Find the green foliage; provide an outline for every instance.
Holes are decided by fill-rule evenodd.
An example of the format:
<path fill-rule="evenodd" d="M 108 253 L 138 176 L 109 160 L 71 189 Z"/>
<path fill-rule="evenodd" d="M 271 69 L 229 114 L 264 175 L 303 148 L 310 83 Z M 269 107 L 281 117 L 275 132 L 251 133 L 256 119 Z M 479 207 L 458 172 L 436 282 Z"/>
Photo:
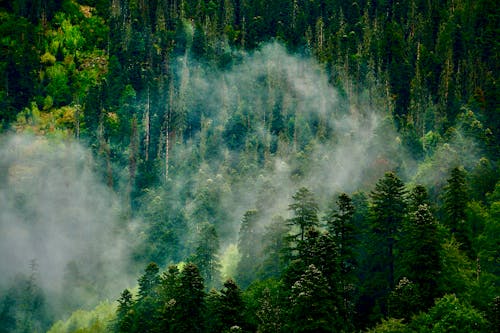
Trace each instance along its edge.
<path fill-rule="evenodd" d="M 418 316 L 411 324 L 419 332 L 484 332 L 487 327 L 487 322 L 483 315 L 477 310 L 471 306 L 461 301 L 454 295 L 445 295 L 444 297 L 436 301 L 436 304 L 428 311 L 430 312 Z"/>
<path fill-rule="evenodd" d="M 304 240 L 307 231 L 314 228 L 319 225 L 319 220 L 318 215 L 319 207 L 314 198 L 314 194 L 304 187 L 301 187 L 292 197 L 293 203 L 289 205 L 289 209 L 293 212 L 294 216 L 287 221 L 289 225 L 298 230 L 298 234 L 294 235 L 294 238 L 300 241 Z"/>
<path fill-rule="evenodd" d="M 437 224 L 428 206 L 424 204 L 419 206 L 417 210 L 411 214 L 409 219 L 405 224 L 401 241 L 400 250 L 399 275 L 412 281 L 418 290 L 417 293 L 420 298 L 413 306 L 413 311 L 424 310 L 429 307 L 434 303 L 434 299 L 438 296 L 437 285 L 442 269 L 441 265 L 440 252 L 441 247 Z M 405 318 L 409 318 L 407 314 Z"/>
<path fill-rule="evenodd" d="M 330 297 L 331 289 L 321 271 L 311 264 L 294 284 L 291 289 L 290 298 L 291 307 L 289 311 L 289 317 L 287 321 L 289 332 L 334 332 L 337 325 L 335 314 L 335 307 L 334 303 Z"/>
<path fill-rule="evenodd" d="M 370 210 L 372 237 L 371 252 L 373 256 L 372 269 L 376 276 L 373 280 L 376 286 L 372 286 L 380 293 L 382 298 L 383 310 L 385 312 L 386 298 L 390 290 L 394 289 L 395 283 L 395 251 L 399 241 L 404 219 L 407 209 L 405 184 L 393 173 L 388 171 L 377 183 L 374 190 L 370 193 L 371 201 Z"/>
<path fill-rule="evenodd" d="M 102 333 L 109 332 L 109 323 L 115 320 L 115 304 L 108 302 L 102 302 L 93 309 L 88 311 L 80 310 L 75 311 L 67 320 L 56 322 L 47 333 Z M 124 327 L 118 332 L 131 332 Z M 117 314 L 118 318 L 121 314 Z"/>
<path fill-rule="evenodd" d="M 140 1 L 69 0 L 63 1 L 3 1 L 0 5 L 0 133 L 8 130 L 67 140 L 73 136 L 95 153 L 90 162 L 130 208 L 122 224 L 134 240 L 130 268 L 154 261 L 140 278 L 138 296 L 124 291 L 119 300 L 116 331 L 308 331 L 363 330 L 387 315 L 405 319 L 384 319 L 373 331 L 436 331 L 485 330 L 485 320 L 469 303 L 488 314 L 492 326 L 496 317 L 487 310 L 499 289 L 500 186 L 498 182 L 500 131 L 498 76 L 498 5 L 493 1 L 272 1 Z M 27 291 L 16 285 L 0 295 L 0 326 L 7 331 L 35 331 L 49 327 L 45 296 L 34 288 Z M 227 282 L 222 292 L 205 295 L 205 288 L 219 287 L 220 245 L 235 244 L 237 229 L 235 222 L 241 221 L 237 252 L 242 256 L 234 275 L 241 287 L 249 288 L 245 296 L 246 310 L 235 282 Z M 57 331 L 103 331 L 109 312 L 104 309 L 77 313 L 52 328 Z M 318 219 L 329 195 L 338 191 L 367 190 L 388 168 L 428 186 L 415 186 L 406 198 L 405 184 L 393 173 L 386 173 L 376 184 L 371 196 L 342 194 L 327 208 L 323 227 Z M 65 293 L 67 303 L 82 302 L 74 297 L 100 292 L 87 280 Z M 271 63 L 258 57 L 274 39 L 298 57 L 281 52 Z M 328 95 L 310 91 L 325 87 L 308 82 L 310 55 L 319 62 L 312 67 L 323 75 Z M 361 139 L 364 154 L 369 156 L 343 166 L 341 160 L 360 148 L 347 144 L 346 138 Z M 277 188 L 252 190 L 253 183 L 276 176 Z M 159 267 L 188 258 L 195 263 L 180 269 L 172 267 L 161 276 Z M 455 293 L 461 302 L 448 295 L 411 323 L 411 314 L 428 309 L 443 293 Z M 19 166 L 2 167 L 0 178 L 19 173 Z M 79 278 L 77 266 L 68 265 L 67 280 Z M 385 118 L 373 133 L 362 125 Z M 290 219 L 275 218 L 289 202 Z M 384 146 L 375 152 L 366 142 L 381 140 Z M 380 139 L 397 126 L 397 139 Z M 291 188 L 300 188 L 288 203 L 285 197 Z M 399 147 L 409 148 L 409 158 L 400 153 Z M 298 71 L 289 63 L 301 58 Z M 15 188 L 15 184 L 5 181 L 0 186 Z M 360 165 L 361 175 L 350 175 Z"/>
<path fill-rule="evenodd" d="M 443 197 L 444 201 L 443 207 L 446 214 L 446 224 L 461 244 L 462 248 L 471 255 L 470 233 L 469 226 L 466 219 L 466 207 L 468 200 L 468 190 L 466 182 L 466 173 L 462 168 L 456 167 L 451 170 L 450 176 L 444 189 Z"/>

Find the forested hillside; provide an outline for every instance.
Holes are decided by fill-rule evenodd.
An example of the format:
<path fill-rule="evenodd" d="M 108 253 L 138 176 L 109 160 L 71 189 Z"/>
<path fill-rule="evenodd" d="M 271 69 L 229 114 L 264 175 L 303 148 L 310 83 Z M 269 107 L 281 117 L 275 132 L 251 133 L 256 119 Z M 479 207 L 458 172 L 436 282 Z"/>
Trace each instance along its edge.
<path fill-rule="evenodd" d="M 220 0 L 13 0 L 0 2 L 0 332 L 498 332 L 500 325 L 500 218 L 499 5 L 491 0 L 420 1 Z"/>

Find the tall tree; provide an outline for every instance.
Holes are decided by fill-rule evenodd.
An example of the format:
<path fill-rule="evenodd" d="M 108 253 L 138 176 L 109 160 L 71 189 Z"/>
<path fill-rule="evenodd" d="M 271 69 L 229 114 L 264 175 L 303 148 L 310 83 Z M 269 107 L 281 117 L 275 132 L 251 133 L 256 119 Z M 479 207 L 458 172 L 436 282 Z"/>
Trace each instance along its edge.
<path fill-rule="evenodd" d="M 398 270 L 401 277 L 405 277 L 414 282 L 420 295 L 420 302 L 415 305 L 413 311 L 425 310 L 434 304 L 434 299 L 439 296 L 438 293 L 437 282 L 442 271 L 440 255 L 441 245 L 438 233 L 438 227 L 428 205 L 420 205 L 417 211 L 412 213 L 404 228 L 403 235 L 400 246 L 399 245 L 401 258 L 400 267 Z"/>
<path fill-rule="evenodd" d="M 194 257 L 192 258 L 193 262 L 199 269 L 208 287 L 214 287 L 219 279 L 219 268 L 218 253 L 220 245 L 218 236 L 214 226 L 206 221 L 200 228 L 198 243 L 197 248 L 196 246 Z"/>
<path fill-rule="evenodd" d="M 371 203 L 370 210 L 371 220 L 372 244 L 371 249 L 373 257 L 373 264 L 372 268 L 374 275 L 375 289 L 381 298 L 381 308 L 383 313 L 387 313 L 386 302 L 386 298 L 390 290 L 394 289 L 395 283 L 395 247 L 400 234 L 406 212 L 406 192 L 404 184 L 394 172 L 387 172 L 377 183 L 374 190 L 370 193 Z"/>
<path fill-rule="evenodd" d="M 117 314 L 116 315 L 115 332 L 122 333 L 127 333 L 132 332 L 133 326 L 133 310 L 134 302 L 133 297 L 129 290 L 125 289 L 118 300 Z"/>
<path fill-rule="evenodd" d="M 335 319 L 335 305 L 331 298 L 331 289 L 321 271 L 311 264 L 294 284 L 292 287 L 289 299 L 291 306 L 289 310 L 288 327 L 288 332 L 335 332 L 338 326 Z"/>
<path fill-rule="evenodd" d="M 358 244 L 356 226 L 354 221 L 355 209 L 352 200 L 347 194 L 343 193 L 338 196 L 337 202 L 331 205 L 330 209 L 325 217 L 327 228 L 337 248 L 339 268 L 339 294 L 342 295 L 342 302 L 341 311 L 346 325 L 352 317 L 353 305 L 353 296 L 355 277 L 354 271 L 357 265 L 357 261 L 355 253 L 355 249 Z"/>
<path fill-rule="evenodd" d="M 205 297 L 203 278 L 202 278 L 198 269 L 193 263 L 188 263 L 183 269 L 179 277 L 179 291 L 175 306 L 176 310 L 171 327 L 171 332 L 190 332 L 194 333 L 199 332 L 204 332 L 204 295 Z"/>
<path fill-rule="evenodd" d="M 444 189 L 443 198 L 444 201 L 443 206 L 445 213 L 445 218 L 446 224 L 452 233 L 461 244 L 463 250 L 464 250 L 471 256 L 471 243 L 469 237 L 470 232 L 467 220 L 466 210 L 468 199 L 468 190 L 466 182 L 466 173 L 464 169 L 459 167 L 456 167 L 451 170 L 450 176 Z"/>
<path fill-rule="evenodd" d="M 237 267 L 237 281 L 242 288 L 246 288 L 256 277 L 259 266 L 259 259 L 261 256 L 261 247 L 257 245 L 261 236 L 259 232 L 257 223 L 258 221 L 258 212 L 255 210 L 250 210 L 245 213 L 241 222 L 238 241 L 238 249 L 240 256 L 240 260 Z"/>
<path fill-rule="evenodd" d="M 297 227 L 300 231 L 294 237 L 300 241 L 303 241 L 307 230 L 319 226 L 319 221 L 318 214 L 319 208 L 313 193 L 303 186 L 292 196 L 293 202 L 289 205 L 289 209 L 293 212 L 294 216 L 288 220 L 288 224 L 293 227 Z"/>

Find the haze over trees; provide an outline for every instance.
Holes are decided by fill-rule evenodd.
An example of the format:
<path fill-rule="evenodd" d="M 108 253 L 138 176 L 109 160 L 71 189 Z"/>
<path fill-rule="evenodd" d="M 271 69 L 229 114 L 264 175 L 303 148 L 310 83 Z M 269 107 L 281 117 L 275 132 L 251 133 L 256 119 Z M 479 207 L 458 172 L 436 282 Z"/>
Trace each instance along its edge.
<path fill-rule="evenodd" d="M 500 214 L 499 9 L 495 1 L 378 1 L 122 0 L 15 1 L 0 2 L 0 293 L 0 332 L 477 332 L 496 332 L 500 322 Z"/>

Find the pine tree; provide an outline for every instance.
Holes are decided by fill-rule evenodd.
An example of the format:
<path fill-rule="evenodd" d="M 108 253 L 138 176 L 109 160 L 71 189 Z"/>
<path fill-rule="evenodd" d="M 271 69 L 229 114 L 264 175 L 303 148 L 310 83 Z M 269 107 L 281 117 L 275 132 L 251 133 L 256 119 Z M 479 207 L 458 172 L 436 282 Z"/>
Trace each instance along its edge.
<path fill-rule="evenodd" d="M 203 223 L 200 229 L 198 244 L 195 250 L 195 253 L 193 258 L 193 262 L 199 269 L 208 287 L 213 287 L 218 280 L 219 272 L 219 264 L 217 256 L 219 249 L 219 239 L 214 226 L 207 222 L 208 223 Z"/>
<path fill-rule="evenodd" d="M 441 262 L 439 254 L 441 247 L 440 241 L 438 237 L 438 229 L 437 224 L 428 206 L 426 205 L 420 205 L 417 211 L 412 213 L 404 228 L 404 235 L 401 241 L 400 250 L 401 261 L 400 276 L 405 277 L 414 282 L 419 291 L 421 300 L 414 309 L 415 311 L 427 309 L 434 304 L 434 299 L 438 296 L 437 291 L 437 283 L 441 270 Z"/>
<path fill-rule="evenodd" d="M 239 284 L 242 288 L 246 288 L 256 277 L 259 266 L 260 250 L 260 246 L 256 246 L 261 238 L 259 233 L 257 224 L 258 220 L 258 212 L 255 210 L 249 210 L 244 215 L 240 227 L 238 243 L 238 250 L 241 257 L 237 267 L 237 279 Z"/>
<path fill-rule="evenodd" d="M 220 293 L 219 293 L 214 290 L 210 292 L 207 299 L 208 311 L 208 331 L 214 333 L 225 332 L 229 332 L 234 328 L 245 329 L 247 325 L 246 325 L 243 314 L 245 310 L 245 306 L 243 300 L 241 291 L 233 279 L 229 279 L 224 282 L 223 288 Z"/>
<path fill-rule="evenodd" d="M 137 302 L 135 303 L 134 310 L 134 330 L 138 331 L 149 332 L 155 330 L 158 325 L 157 316 L 158 300 L 158 289 L 160 280 L 159 275 L 159 269 L 156 263 L 150 263 L 146 268 L 144 273 L 138 280 L 139 290 Z"/>
<path fill-rule="evenodd" d="M 319 209 L 318 205 L 315 200 L 314 194 L 304 187 L 301 187 L 292 197 L 294 202 L 289 205 L 289 210 L 293 211 L 294 217 L 288 219 L 288 224 L 293 227 L 298 227 L 299 233 L 295 236 L 299 241 L 303 241 L 307 230 L 313 228 L 317 227 L 319 223 L 318 213 Z"/>
<path fill-rule="evenodd" d="M 445 217 L 446 224 L 452 233 L 461 244 L 463 249 L 471 256 L 471 242 L 469 238 L 470 232 L 467 222 L 466 210 L 468 199 L 468 190 L 466 182 L 466 171 L 462 168 L 456 167 L 451 170 L 450 176 L 444 189 L 443 197 L 444 201 L 443 205 L 446 218 Z"/>
<path fill-rule="evenodd" d="M 382 311 L 387 314 L 386 302 L 386 298 L 395 285 L 395 248 L 398 241 L 406 212 L 406 202 L 405 197 L 406 191 L 403 182 L 392 172 L 387 172 L 377 183 L 374 190 L 370 193 L 371 201 L 370 211 L 371 219 L 372 244 L 371 248 L 373 259 L 372 265 L 374 289 L 381 298 Z"/>
<path fill-rule="evenodd" d="M 287 331 L 292 332 L 335 332 L 337 325 L 335 318 L 335 305 L 331 298 L 332 291 L 321 271 L 311 264 L 304 272 L 300 278 L 292 286 L 289 300 L 292 306 L 289 310 L 288 327 Z"/>
<path fill-rule="evenodd" d="M 358 234 L 357 229 L 354 223 L 355 208 L 350 197 L 347 194 L 343 193 L 338 196 L 336 203 L 336 208 L 333 204 L 325 217 L 325 221 L 329 232 L 337 248 L 339 269 L 338 280 L 338 291 L 342 298 L 340 310 L 346 324 L 350 321 L 353 310 L 353 293 L 355 278 L 354 270 L 356 269 L 357 261 L 355 254 L 355 249 L 359 241 L 356 239 Z"/>
<path fill-rule="evenodd" d="M 290 229 L 285 220 L 280 216 L 274 218 L 270 224 L 266 228 L 262 238 L 263 244 L 263 251 L 264 259 L 259 272 L 259 278 L 279 277 L 285 266 L 289 263 L 289 259 L 287 255 L 288 243 L 288 238 L 287 236 Z"/>
<path fill-rule="evenodd" d="M 194 333 L 199 332 L 204 332 L 204 295 L 205 297 L 203 278 L 202 278 L 198 269 L 193 263 L 188 263 L 183 269 L 179 277 L 179 287 L 178 296 L 175 300 L 175 310 L 171 325 L 170 326 L 172 332 L 190 332 Z"/>
<path fill-rule="evenodd" d="M 129 290 L 125 289 L 118 300 L 117 314 L 116 317 L 115 332 L 122 333 L 126 333 L 133 332 L 133 308 L 134 304 L 133 297 Z"/>
<path fill-rule="evenodd" d="M 354 248 L 357 242 L 356 239 L 357 233 L 354 221 L 355 208 L 350 197 L 347 194 L 343 193 L 338 196 L 336 203 L 337 209 L 333 204 L 330 209 L 330 210 L 325 217 L 327 228 L 330 234 L 338 248 L 339 258 L 341 265 L 341 271 L 343 275 L 347 275 L 352 272 L 357 263 L 354 254 Z"/>

